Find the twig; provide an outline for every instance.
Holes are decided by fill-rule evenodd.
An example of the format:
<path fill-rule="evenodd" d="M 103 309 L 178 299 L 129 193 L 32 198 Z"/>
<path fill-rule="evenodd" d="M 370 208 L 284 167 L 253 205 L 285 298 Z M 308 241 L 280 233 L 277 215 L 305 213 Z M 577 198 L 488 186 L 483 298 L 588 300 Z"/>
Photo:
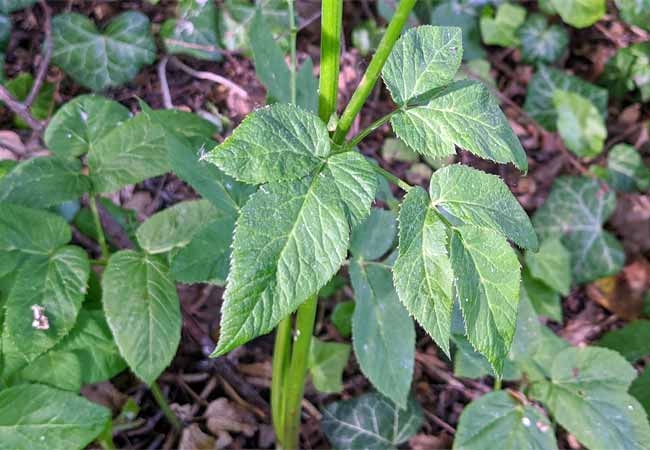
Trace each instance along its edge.
<path fill-rule="evenodd" d="M 423 411 L 427 417 L 428 417 L 432 420 L 439 426 L 444 429 L 449 433 L 452 435 L 454 435 L 456 431 L 452 426 L 433 413 L 425 409 L 423 409 Z"/>
<path fill-rule="evenodd" d="M 41 0 L 39 3 L 44 12 L 45 20 L 44 26 L 45 38 L 43 44 L 44 51 L 42 59 L 38 68 L 34 82 L 30 91 L 23 103 L 26 109 L 29 109 L 40 91 L 45 79 L 52 55 L 53 50 L 53 46 L 51 34 L 51 10 L 44 0 Z"/>
<path fill-rule="evenodd" d="M 164 109 L 173 109 L 174 107 L 172 101 L 166 74 L 166 68 L 169 57 L 165 55 L 160 61 L 158 67 L 158 73 L 160 81 L 160 87 L 163 101 Z"/>
<path fill-rule="evenodd" d="M 13 145 L 13 144 L 6 140 L 0 139 L 0 148 L 3 148 L 13 153 L 17 156 L 22 156 L 25 152 L 24 148 L 22 149 L 19 148 Z"/>
<path fill-rule="evenodd" d="M 4 103 L 11 111 L 22 119 L 29 127 L 38 132 L 41 132 L 45 127 L 45 123 L 37 120 L 33 117 L 26 106 L 21 102 L 14 98 L 12 94 L 6 89 L 4 85 L 0 85 L 0 102 Z"/>
<path fill-rule="evenodd" d="M 235 92 L 243 98 L 247 98 L 248 96 L 247 92 L 237 84 L 226 78 L 211 72 L 203 71 L 198 71 L 186 65 L 173 56 L 170 60 L 176 67 L 194 77 L 211 81 L 225 86 Z"/>

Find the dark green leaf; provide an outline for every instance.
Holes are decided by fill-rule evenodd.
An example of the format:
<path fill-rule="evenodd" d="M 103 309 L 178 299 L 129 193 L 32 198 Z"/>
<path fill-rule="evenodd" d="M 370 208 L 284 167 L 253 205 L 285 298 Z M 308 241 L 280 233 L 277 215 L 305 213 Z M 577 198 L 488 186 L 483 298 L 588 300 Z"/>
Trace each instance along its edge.
<path fill-rule="evenodd" d="M 571 256 L 567 249 L 563 246 L 559 238 L 555 237 L 544 240 L 541 245 L 538 252 L 527 251 L 525 255 L 525 261 L 530 274 L 564 296 L 568 295 L 571 285 Z"/>
<path fill-rule="evenodd" d="M 637 399 L 644 408 L 647 414 L 650 414 L 650 369 L 646 368 L 639 377 L 634 380 L 630 387 L 629 392 L 633 397 Z"/>
<path fill-rule="evenodd" d="M 522 295 L 525 295 L 531 303 L 537 314 L 541 315 L 558 322 L 562 322 L 562 308 L 560 296 L 558 292 L 532 276 L 526 267 L 522 272 Z"/>
<path fill-rule="evenodd" d="M 397 224 L 395 213 L 388 210 L 373 208 L 366 220 L 355 227 L 352 231 L 350 246 L 350 252 L 356 256 L 368 260 L 373 260 L 378 259 L 391 249 L 396 236 Z"/>
<path fill-rule="evenodd" d="M 29 111 L 36 120 L 44 120 L 48 118 L 52 112 L 54 107 L 54 85 L 50 83 L 45 82 L 34 101 Z M 7 89 L 17 100 L 22 101 L 26 99 L 31 89 L 34 82 L 33 76 L 29 73 L 21 73 L 4 84 Z M 28 128 L 27 123 L 23 121 L 20 117 L 16 116 L 15 119 L 16 126 L 20 128 Z"/>
<path fill-rule="evenodd" d="M 569 34 L 563 26 L 554 24 L 548 25 L 548 20 L 543 14 L 532 14 L 518 31 L 518 36 L 521 43 L 521 55 L 524 62 L 532 64 L 537 63 L 552 64 L 559 60 L 565 52 L 569 43 Z"/>
<path fill-rule="evenodd" d="M 355 308 L 355 301 L 346 301 L 337 304 L 333 310 L 330 318 L 334 326 L 338 331 L 342 337 L 346 338 L 350 336 L 352 332 L 352 319 Z"/>
<path fill-rule="evenodd" d="M 632 363 L 650 354 L 650 347 L 647 342 L 650 342 L 650 320 L 636 320 L 616 330 L 608 332 L 597 341 L 596 345 L 608 348 L 616 351 Z"/>
<path fill-rule="evenodd" d="M 168 53 L 173 54 L 184 54 L 205 60 L 218 61 L 222 58 L 219 50 L 218 33 L 219 10 L 214 2 L 199 0 L 180 0 L 176 18 L 165 21 L 162 26 L 160 33 Z"/>
<path fill-rule="evenodd" d="M 431 25 L 460 27 L 462 31 L 463 54 L 464 60 L 471 60 L 485 57 L 485 52 L 481 44 L 481 40 L 477 7 L 472 3 L 467 1 L 449 0 L 444 0 L 434 8 L 431 14 Z"/>
<path fill-rule="evenodd" d="M 618 144 L 610 150 L 607 160 L 606 182 L 618 191 L 631 192 L 638 190 L 646 190 L 650 185 L 650 170 L 643 161 L 639 152 L 632 146 L 625 144 Z"/>

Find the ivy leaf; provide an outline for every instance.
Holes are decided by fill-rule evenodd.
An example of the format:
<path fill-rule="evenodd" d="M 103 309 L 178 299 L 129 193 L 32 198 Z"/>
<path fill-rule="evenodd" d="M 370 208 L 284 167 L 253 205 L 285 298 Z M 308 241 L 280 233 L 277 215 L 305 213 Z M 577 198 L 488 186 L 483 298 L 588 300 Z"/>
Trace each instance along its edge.
<path fill-rule="evenodd" d="M 554 105 L 553 96 L 556 90 L 566 91 L 581 95 L 591 101 L 600 113 L 603 119 L 607 117 L 608 94 L 607 90 L 596 86 L 581 79 L 567 74 L 560 70 L 540 65 L 529 84 L 523 109 L 536 121 L 547 130 L 552 132 L 557 131 L 557 112 Z"/>
<path fill-rule="evenodd" d="M 323 418 L 321 422 L 321 428 L 334 448 L 351 448 L 378 449 L 395 448 L 406 441 L 417 433 L 422 423 L 422 413 L 421 409 L 412 396 L 408 398 L 406 409 L 402 409 L 389 400 L 376 393 L 368 393 L 356 398 L 332 403 L 323 409 Z"/>
<path fill-rule="evenodd" d="M 506 47 L 515 47 L 519 45 L 519 39 L 517 35 L 517 31 L 522 25 L 526 18 L 526 10 L 524 7 L 507 3 L 503 3 L 498 6 L 495 16 L 493 13 L 493 7 L 487 7 L 482 11 L 479 24 L 484 44 Z"/>
<path fill-rule="evenodd" d="M 342 337 L 346 338 L 350 336 L 352 332 L 352 319 L 355 308 L 355 302 L 350 300 L 339 303 L 335 306 L 330 318 L 334 326 L 341 335 Z"/>
<path fill-rule="evenodd" d="M 219 50 L 218 33 L 219 12 L 215 3 L 210 1 L 194 0 L 181 0 L 178 6 L 177 18 L 169 19 L 164 22 L 161 28 L 160 33 L 168 53 L 173 54 L 184 54 L 201 59 L 216 61 L 221 60 L 221 54 Z"/>
<path fill-rule="evenodd" d="M 222 40 L 225 46 L 229 50 L 247 50 L 249 43 L 249 33 L 256 11 L 259 9 L 274 33 L 286 32 L 289 28 L 289 16 L 286 1 L 282 0 L 268 0 L 266 1 L 256 0 L 254 4 L 250 2 L 241 0 L 226 0 L 221 10 L 222 14 L 222 18 L 221 25 L 223 29 L 222 36 Z"/>
<path fill-rule="evenodd" d="M 563 21 L 577 28 L 584 28 L 592 25 L 602 18 L 606 12 L 606 0 L 550 0 L 550 2 L 561 17 Z"/>
<path fill-rule="evenodd" d="M 536 250 L 539 246 L 537 237 L 527 214 L 520 205 L 507 186 L 500 178 L 469 167 L 457 164 L 448 166 L 436 171 L 431 178 L 430 187 L 431 203 L 443 213 L 462 223 L 489 228 L 499 232 L 522 247 Z"/>
<path fill-rule="evenodd" d="M 629 192 L 633 192 L 638 189 L 645 190 L 650 186 L 650 170 L 645 164 L 638 151 L 632 146 L 625 144 L 618 144 L 608 152 L 606 182 L 618 191 Z"/>
<path fill-rule="evenodd" d="M 63 202 L 78 199 L 92 188 L 89 177 L 83 175 L 80 161 L 55 156 L 53 157 L 38 157 L 21 162 L 8 174 L 0 179 L 0 201 L 24 205 L 37 208 L 57 205 Z"/>
<path fill-rule="evenodd" d="M 54 107 L 54 92 L 55 88 L 53 84 L 45 82 L 39 92 L 30 108 L 30 112 L 36 120 L 46 120 L 50 115 Z M 5 83 L 6 88 L 18 101 L 24 101 L 29 94 L 34 82 L 33 76 L 29 73 L 21 72 L 14 78 Z M 15 115 L 14 122 L 18 128 L 28 128 L 28 124 L 19 117 Z"/>
<path fill-rule="evenodd" d="M 650 320 L 636 320 L 627 324 L 619 329 L 608 332 L 597 341 L 596 345 L 616 351 L 632 363 L 650 354 L 650 349 L 647 344 L 650 339 Z"/>
<path fill-rule="evenodd" d="M 112 130 L 120 125 L 130 117 L 130 111 L 119 103 L 100 96 L 92 95 L 83 95 L 75 98 L 64 105 L 51 119 L 45 132 L 44 138 L 47 148 L 58 155 L 65 157 L 76 157 L 88 152 L 93 145 Z"/>
<path fill-rule="evenodd" d="M 398 105 L 403 106 L 415 99 L 437 88 L 445 86 L 451 82 L 460 66 L 463 51 L 461 35 L 461 29 L 453 27 L 420 26 L 409 30 L 397 41 L 382 71 L 382 76 L 390 92 L 393 99 Z"/>
<path fill-rule="evenodd" d="M 137 183 L 149 178 L 160 175 L 170 170 L 167 141 L 164 128 L 153 121 L 148 114 L 139 114 L 107 134 L 94 145 L 88 154 L 88 163 L 91 179 L 96 193 L 103 193 L 114 192 L 127 185 Z"/>
<path fill-rule="evenodd" d="M 476 450 L 488 448 L 497 448 L 505 450 L 517 450 L 521 449 L 538 450 L 549 450 L 558 448 L 552 426 L 547 418 L 534 407 L 527 404 L 523 404 L 506 391 L 497 391 L 489 393 L 470 403 L 463 411 L 460 418 L 457 431 L 454 440 L 453 450 Z"/>
<path fill-rule="evenodd" d="M 218 356 L 255 337 L 268 332 L 283 318 L 294 310 L 311 295 L 317 292 L 336 272 L 346 256 L 349 238 L 349 225 L 342 206 L 331 185 L 337 181 L 317 175 L 290 182 L 271 183 L 262 187 L 253 195 L 242 209 L 236 227 L 230 269 L 222 312 L 220 340 L 213 356 Z"/>
<path fill-rule="evenodd" d="M 25 363 L 29 363 L 48 350 L 55 346 L 74 326 L 85 295 L 90 266 L 86 253 L 78 246 L 65 246 L 53 252 L 49 257 L 44 256 L 29 258 L 19 270 L 6 302 L 6 309 L 3 334 L 3 343 L 9 339 Z M 49 326 L 45 329 L 41 329 L 34 325 L 34 315 L 32 309 L 34 305 L 44 307 L 43 313 L 47 318 Z"/>
<path fill-rule="evenodd" d="M 521 51 L 522 61 L 532 64 L 539 63 L 548 64 L 552 64 L 559 60 L 565 52 L 569 43 L 569 37 L 568 33 L 564 27 L 560 25 L 549 25 L 546 16 L 539 14 L 532 14 L 519 29 L 518 36 L 521 43 Z"/>
<path fill-rule="evenodd" d="M 134 373 L 150 386 L 169 364 L 174 356 L 180 340 L 181 320 L 179 301 L 175 286 L 169 275 L 169 270 L 164 260 L 158 256 L 139 253 L 131 250 L 124 250 L 113 254 L 110 258 L 102 279 L 102 301 L 106 318 L 120 352 Z"/>
<path fill-rule="evenodd" d="M 537 210 L 533 218 L 533 224 L 542 241 L 548 238 L 560 237 L 563 244 L 571 254 L 573 277 L 576 283 L 583 283 L 617 273 L 623 266 L 625 258 L 622 246 L 614 236 L 603 230 L 603 223 L 611 216 L 616 206 L 616 195 L 610 190 L 605 190 L 597 180 L 585 177 L 572 177 L 566 176 L 555 179 L 551 192 L 543 206 Z"/>
<path fill-rule="evenodd" d="M 128 11 L 117 16 L 110 21 L 104 30 L 100 32 L 91 20 L 79 13 L 66 13 L 55 16 L 52 21 L 52 30 L 53 48 L 52 61 L 61 68 L 79 84 L 94 91 L 101 91 L 111 87 L 119 86 L 133 79 L 143 66 L 154 62 L 156 54 L 156 46 L 150 31 L 150 22 L 144 14 L 134 11 Z"/>
<path fill-rule="evenodd" d="M 646 0 L 616 0 L 616 5 L 619 10 L 622 19 L 629 24 L 637 26 L 646 30 L 650 31 L 650 1 Z"/>
<path fill-rule="evenodd" d="M 237 127 L 231 136 L 207 155 L 207 160 L 215 164 L 229 175 L 240 181 L 252 184 L 295 179 L 305 176 L 318 167 L 330 153 L 329 136 L 325 124 L 316 116 L 292 105 L 277 104 L 254 111 Z"/>
<path fill-rule="evenodd" d="M 370 263 L 364 264 L 354 259 L 349 268 L 352 284 L 355 294 L 355 308 L 353 318 L 353 345 L 355 354 L 362 372 L 381 393 L 389 398 L 401 408 L 406 408 L 413 374 L 414 360 L 415 333 L 412 320 L 400 302 L 393 286 L 390 269 L 380 264 Z"/>
<path fill-rule="evenodd" d="M 543 241 L 537 253 L 529 251 L 525 253 L 525 261 L 531 275 L 555 290 L 565 296 L 569 294 L 571 283 L 571 256 L 567 249 L 563 246 L 559 238 L 555 237 Z"/>
<path fill-rule="evenodd" d="M 75 394 L 41 385 L 24 384 L 4 389 L 0 393 L 0 441 L 5 449 L 25 449 L 37 447 L 51 448 L 82 449 L 98 436 L 112 416 L 109 410 Z"/>
<path fill-rule="evenodd" d="M 435 25 L 454 26 L 462 29 L 463 54 L 465 60 L 481 59 L 485 57 L 485 51 L 482 46 L 478 18 L 477 5 L 469 2 L 459 2 L 456 0 L 444 0 L 431 11 L 430 24 Z"/>
<path fill-rule="evenodd" d="M 396 235 L 397 223 L 395 214 L 391 211 L 375 208 L 373 208 L 366 220 L 355 227 L 352 231 L 350 246 L 350 252 L 356 256 L 368 260 L 374 260 L 378 259 L 391 249 Z"/>
<path fill-rule="evenodd" d="M 455 285 L 460 306 L 466 325 L 468 339 L 477 351 L 485 355 L 499 377 L 502 373 L 503 363 L 509 351 L 515 331 L 520 282 L 520 266 L 515 252 L 501 235 L 489 229 L 466 225 L 454 228 L 451 239 L 450 254 L 452 268 L 457 279 Z"/>
<path fill-rule="evenodd" d="M 553 93 L 553 101 L 557 114 L 557 128 L 562 139 L 570 151 L 579 157 L 594 157 L 600 154 L 604 147 L 604 142 L 607 136 L 607 132 L 604 121 L 596 107 L 592 104 L 590 100 L 578 94 L 566 91 L 558 90 Z"/>
<path fill-rule="evenodd" d="M 206 223 L 216 218 L 218 213 L 215 207 L 207 200 L 193 200 L 182 202 L 155 214 L 145 221 L 138 229 L 136 234 L 139 245 L 148 253 L 153 254 L 168 252 L 175 248 L 183 247 L 187 245 L 200 230 L 204 227 Z"/>
<path fill-rule="evenodd" d="M 466 80 L 453 83 L 429 99 L 425 104 L 397 112 L 390 121 L 396 134 L 408 145 L 421 154 L 434 158 L 441 158 L 454 154 L 456 145 L 469 151 L 480 157 L 502 163 L 512 162 L 520 169 L 525 171 L 527 167 L 526 155 L 518 139 L 513 132 L 501 110 L 487 88 L 480 82 Z"/>
<path fill-rule="evenodd" d="M 555 357 L 552 364 L 550 382 L 533 383 L 532 396 L 546 404 L 557 421 L 589 449 L 621 448 L 642 450 L 650 440 L 650 425 L 642 406 L 626 392 L 636 375 L 635 369 L 616 352 L 606 349 L 593 347 L 577 348 L 572 347 L 564 350 Z"/>
<path fill-rule="evenodd" d="M 399 255 L 393 269 L 394 283 L 400 300 L 412 316 L 418 321 L 445 353 L 449 356 L 449 342 L 453 301 L 452 294 L 453 274 L 447 251 L 448 240 L 446 226 L 431 208 L 428 196 L 424 190 L 418 187 L 407 194 L 400 209 Z"/>
<path fill-rule="evenodd" d="M 342 391 L 343 387 L 341 379 L 350 354 L 350 345 L 333 342 L 325 342 L 313 337 L 311 344 L 308 366 L 314 386 L 319 392 L 326 393 L 338 393 Z"/>
<path fill-rule="evenodd" d="M 171 275 L 177 281 L 183 283 L 209 283 L 221 286 L 225 284 L 229 269 L 232 239 L 235 226 L 235 219 L 229 216 L 216 219 L 207 224 L 196 233 L 188 244 L 173 256 L 171 264 Z"/>

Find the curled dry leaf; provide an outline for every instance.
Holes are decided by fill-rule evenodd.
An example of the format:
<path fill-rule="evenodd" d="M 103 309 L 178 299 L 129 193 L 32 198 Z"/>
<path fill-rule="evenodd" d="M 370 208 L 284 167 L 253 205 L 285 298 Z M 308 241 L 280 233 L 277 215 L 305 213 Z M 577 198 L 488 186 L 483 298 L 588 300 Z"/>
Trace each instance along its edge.
<path fill-rule="evenodd" d="M 631 267 L 628 266 L 621 274 L 597 280 L 587 286 L 587 296 L 605 308 L 623 319 L 630 320 L 636 319 L 641 313 L 643 309 L 643 290 L 637 290 L 633 289 L 629 279 L 626 274 L 637 279 L 641 275 L 633 273 L 643 269 L 639 266 Z"/>
<path fill-rule="evenodd" d="M 253 436 L 257 430 L 259 425 L 256 420 L 253 414 L 242 407 L 230 401 L 226 398 L 220 398 L 210 403 L 205 413 L 207 420 L 207 428 L 215 435 L 219 435 L 220 432 L 227 431 L 241 433 L 248 437 Z"/>
<path fill-rule="evenodd" d="M 192 424 L 183 430 L 179 446 L 179 450 L 215 450 L 215 439 L 201 430 L 198 424 Z"/>

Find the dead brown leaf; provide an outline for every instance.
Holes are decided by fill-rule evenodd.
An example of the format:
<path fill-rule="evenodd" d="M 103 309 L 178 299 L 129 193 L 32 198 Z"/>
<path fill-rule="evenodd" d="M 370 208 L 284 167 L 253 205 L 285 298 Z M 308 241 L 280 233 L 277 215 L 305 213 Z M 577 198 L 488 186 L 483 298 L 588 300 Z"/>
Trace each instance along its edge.
<path fill-rule="evenodd" d="M 632 320 L 638 317 L 642 311 L 643 307 L 643 302 L 641 294 L 632 290 L 623 273 L 619 274 L 621 275 L 602 278 L 588 285 L 586 291 L 589 298 L 596 302 L 606 309 L 610 311 L 618 316 L 627 320 Z"/>
<path fill-rule="evenodd" d="M 179 450 L 214 450 L 216 447 L 216 442 L 214 438 L 201 430 L 198 424 L 192 424 L 183 430 L 179 445 Z"/>
<path fill-rule="evenodd" d="M 414 450 L 434 450 L 451 448 L 452 438 L 446 433 L 444 432 L 438 435 L 417 434 L 409 440 L 410 447 Z"/>
<path fill-rule="evenodd" d="M 227 431 L 241 433 L 248 437 L 252 437 L 259 427 L 254 415 L 242 407 L 230 401 L 226 398 L 219 398 L 209 404 L 205 414 L 209 431 L 216 435 L 221 431 Z"/>

